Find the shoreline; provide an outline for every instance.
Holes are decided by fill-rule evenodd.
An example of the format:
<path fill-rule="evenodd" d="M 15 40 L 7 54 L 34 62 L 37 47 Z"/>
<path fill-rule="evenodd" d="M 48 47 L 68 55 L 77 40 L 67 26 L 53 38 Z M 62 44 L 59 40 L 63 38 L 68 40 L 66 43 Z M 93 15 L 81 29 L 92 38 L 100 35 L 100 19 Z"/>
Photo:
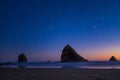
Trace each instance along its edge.
<path fill-rule="evenodd" d="M 120 75 L 119 77 L 120 71 L 120 69 L 89 69 L 73 68 L 0 68 L 0 80 L 120 80 Z"/>
<path fill-rule="evenodd" d="M 100 62 L 78 62 L 64 63 L 57 63 L 53 62 L 49 63 L 44 62 L 40 63 L 42 62 L 34 62 L 20 63 L 9 63 L 5 64 L 5 63 L 1 65 L 0 64 L 0 68 L 80 68 L 85 69 L 83 68 L 88 69 L 120 69 L 120 62 L 104 62 L 98 61 Z"/>

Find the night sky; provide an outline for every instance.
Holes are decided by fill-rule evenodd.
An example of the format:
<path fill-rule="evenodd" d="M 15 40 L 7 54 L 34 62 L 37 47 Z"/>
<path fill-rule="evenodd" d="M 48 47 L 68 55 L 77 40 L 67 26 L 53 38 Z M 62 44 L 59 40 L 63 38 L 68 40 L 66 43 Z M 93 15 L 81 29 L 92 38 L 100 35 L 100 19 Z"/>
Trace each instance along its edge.
<path fill-rule="evenodd" d="M 115 56 L 119 61 L 120 59 L 120 0 L 1 0 L 0 3 L 0 62 L 15 61 L 17 61 L 17 56 L 21 53 L 25 53 L 28 59 L 28 61 L 48 61 L 46 60 L 55 61 L 60 61 L 60 57 L 62 50 L 63 49 L 65 45 L 69 44 L 82 56 L 87 59 L 91 61 L 96 60 L 109 60 L 110 56 Z"/>

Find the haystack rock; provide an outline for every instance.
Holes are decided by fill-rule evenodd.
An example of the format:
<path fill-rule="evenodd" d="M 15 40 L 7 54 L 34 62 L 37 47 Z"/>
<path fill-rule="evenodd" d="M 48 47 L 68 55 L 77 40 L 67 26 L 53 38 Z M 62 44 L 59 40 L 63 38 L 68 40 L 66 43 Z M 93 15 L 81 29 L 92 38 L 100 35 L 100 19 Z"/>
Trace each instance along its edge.
<path fill-rule="evenodd" d="M 63 50 L 62 53 L 61 58 L 61 62 L 84 62 L 88 60 L 85 59 L 76 52 L 70 45 L 66 45 Z"/>
<path fill-rule="evenodd" d="M 112 56 L 109 61 L 119 61 L 113 56 Z"/>
<path fill-rule="evenodd" d="M 27 58 L 24 53 L 21 53 L 18 57 L 18 62 L 27 62 Z"/>

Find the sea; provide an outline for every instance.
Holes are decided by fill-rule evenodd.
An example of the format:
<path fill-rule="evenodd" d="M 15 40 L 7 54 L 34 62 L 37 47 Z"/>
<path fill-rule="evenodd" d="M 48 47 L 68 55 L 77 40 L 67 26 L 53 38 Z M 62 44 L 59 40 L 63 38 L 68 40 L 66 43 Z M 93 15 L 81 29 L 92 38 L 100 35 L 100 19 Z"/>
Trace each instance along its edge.
<path fill-rule="evenodd" d="M 90 69 L 120 69 L 120 62 L 119 61 L 117 62 L 101 61 L 91 61 L 89 62 L 33 62 L 19 63 L 15 62 L 9 63 L 5 63 L 0 65 L 0 68 L 75 68 Z"/>

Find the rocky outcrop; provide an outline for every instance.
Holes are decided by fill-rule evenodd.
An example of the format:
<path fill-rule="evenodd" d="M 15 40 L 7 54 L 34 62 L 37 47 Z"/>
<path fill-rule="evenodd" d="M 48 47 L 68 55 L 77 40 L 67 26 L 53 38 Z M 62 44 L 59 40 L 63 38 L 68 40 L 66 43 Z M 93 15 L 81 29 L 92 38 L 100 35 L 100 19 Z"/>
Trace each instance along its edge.
<path fill-rule="evenodd" d="M 112 56 L 109 61 L 119 61 L 113 56 Z"/>
<path fill-rule="evenodd" d="M 76 52 L 70 45 L 66 45 L 63 50 L 62 53 L 61 58 L 61 62 L 84 62 L 88 60 L 85 59 Z"/>
<path fill-rule="evenodd" d="M 27 58 L 24 53 L 21 53 L 18 57 L 18 62 L 27 62 Z"/>

